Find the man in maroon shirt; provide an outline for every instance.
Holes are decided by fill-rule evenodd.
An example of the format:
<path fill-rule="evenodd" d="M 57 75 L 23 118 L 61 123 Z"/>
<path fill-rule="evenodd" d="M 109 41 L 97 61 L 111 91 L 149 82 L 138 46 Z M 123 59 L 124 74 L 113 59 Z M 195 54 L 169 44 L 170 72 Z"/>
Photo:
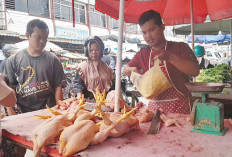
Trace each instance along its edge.
<path fill-rule="evenodd" d="M 161 61 L 165 68 L 162 69 L 165 75 L 173 86 L 162 93 L 155 97 L 149 102 L 148 107 L 149 109 L 154 110 L 161 108 L 166 112 L 179 113 L 189 113 L 191 108 L 190 105 L 190 93 L 184 84 L 189 82 L 188 76 L 197 76 L 199 73 L 199 65 L 197 60 L 193 52 L 189 46 L 185 43 L 181 42 L 172 42 L 166 40 L 164 34 L 165 26 L 162 22 L 161 17 L 159 13 L 153 10 L 148 11 L 143 13 L 139 20 L 139 24 L 143 34 L 144 39 L 149 46 L 141 49 L 133 58 L 124 69 L 124 75 L 129 76 L 131 75 L 132 71 L 143 74 L 147 71 L 153 66 L 154 62 L 154 57 L 158 57 Z"/>

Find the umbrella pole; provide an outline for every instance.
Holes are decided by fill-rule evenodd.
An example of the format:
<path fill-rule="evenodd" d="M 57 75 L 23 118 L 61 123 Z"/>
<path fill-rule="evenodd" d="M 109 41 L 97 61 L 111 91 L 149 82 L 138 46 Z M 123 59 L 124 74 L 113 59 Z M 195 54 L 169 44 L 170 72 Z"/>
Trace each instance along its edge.
<path fill-rule="evenodd" d="M 118 38 L 119 36 L 118 45 L 117 59 L 116 72 L 116 76 L 115 93 L 115 103 L 114 112 L 119 112 L 120 99 L 121 83 L 121 75 L 122 59 L 122 52 L 123 36 L 123 32 L 124 16 L 124 10 L 125 0 L 120 0 L 120 4 L 119 21 L 119 27 Z"/>
<path fill-rule="evenodd" d="M 194 17 L 193 12 L 193 0 L 190 0 L 190 6 L 191 20 L 191 28 L 192 42 L 192 49 L 194 53 L 194 41 L 195 43 L 194 38 L 194 20 L 193 15 Z M 194 76 L 193 78 L 193 82 L 196 82 L 196 78 Z"/>
<path fill-rule="evenodd" d="M 230 33 L 231 35 L 230 40 L 231 54 L 231 61 L 230 65 L 232 68 L 232 20 L 230 20 Z"/>
<path fill-rule="evenodd" d="M 191 28 L 192 42 L 192 48 L 194 52 L 194 41 L 195 43 L 194 38 L 194 25 L 193 12 L 193 0 L 190 0 L 190 4 L 191 16 Z"/>

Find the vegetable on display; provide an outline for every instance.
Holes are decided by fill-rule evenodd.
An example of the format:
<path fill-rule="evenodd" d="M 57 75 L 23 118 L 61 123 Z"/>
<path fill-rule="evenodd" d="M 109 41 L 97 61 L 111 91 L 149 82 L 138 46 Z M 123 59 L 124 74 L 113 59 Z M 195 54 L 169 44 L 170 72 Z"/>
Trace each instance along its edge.
<path fill-rule="evenodd" d="M 196 81 L 199 82 L 219 82 L 224 83 L 230 81 L 232 77 L 231 70 L 230 66 L 225 64 L 221 64 L 219 65 L 218 65 L 214 67 L 209 69 L 205 69 L 201 70 L 199 75 L 197 76 Z"/>

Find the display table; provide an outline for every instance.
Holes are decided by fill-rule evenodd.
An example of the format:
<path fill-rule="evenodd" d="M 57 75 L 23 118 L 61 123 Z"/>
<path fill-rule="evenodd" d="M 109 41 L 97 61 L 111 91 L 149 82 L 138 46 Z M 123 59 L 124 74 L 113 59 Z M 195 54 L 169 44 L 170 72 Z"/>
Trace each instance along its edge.
<path fill-rule="evenodd" d="M 141 157 L 160 156 L 164 157 L 169 156 L 186 156 L 197 157 L 201 156 L 208 157 L 216 157 L 221 156 L 226 157 L 230 157 L 232 153 L 232 127 L 228 120 L 225 120 L 225 127 L 228 128 L 225 136 L 221 136 L 197 133 L 195 132 L 191 132 L 192 126 L 189 121 L 185 121 L 186 115 L 169 115 L 172 116 L 178 116 L 177 119 L 181 124 L 182 128 L 176 127 L 177 126 L 166 127 L 162 122 L 161 124 L 160 133 L 153 135 L 147 135 L 148 130 L 151 122 L 140 124 L 140 130 L 130 132 L 118 138 L 109 138 L 101 144 L 90 146 L 85 150 L 77 154 L 83 157 L 88 156 L 91 157 Z M 33 129 L 39 124 L 44 121 L 36 118 L 33 114 L 51 114 L 46 110 L 39 110 L 39 111 L 13 116 L 7 117 L 1 120 L 3 132 L 3 137 L 10 139 L 16 143 L 27 148 L 32 149 L 33 145 L 30 135 Z M 59 157 L 57 147 L 58 149 L 58 145 L 50 145 L 52 146 L 47 146 L 42 149 L 42 152 L 51 156 Z"/>
<path fill-rule="evenodd" d="M 209 99 L 219 102 L 223 103 L 224 105 L 224 114 L 225 118 L 232 118 L 232 94 L 220 93 L 216 94 L 209 94 Z M 138 98 L 136 98 L 141 96 L 141 95 L 139 91 L 135 89 L 131 90 L 130 91 L 132 99 L 132 106 L 136 106 L 136 103 L 138 103 Z M 202 95 L 199 93 L 192 93 L 192 102 L 193 102 L 197 99 L 201 99 Z M 232 89 L 230 88 L 225 88 L 225 90 L 227 90 L 231 93 L 232 93 Z"/>

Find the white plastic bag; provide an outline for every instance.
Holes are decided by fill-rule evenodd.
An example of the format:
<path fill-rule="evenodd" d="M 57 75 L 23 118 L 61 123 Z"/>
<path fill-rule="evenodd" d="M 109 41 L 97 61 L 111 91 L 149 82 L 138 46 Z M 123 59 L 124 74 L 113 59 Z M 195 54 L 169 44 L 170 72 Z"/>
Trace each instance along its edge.
<path fill-rule="evenodd" d="M 158 58 L 155 58 L 154 62 L 154 66 L 142 75 L 134 72 L 131 73 L 131 79 L 133 83 L 138 90 L 144 98 L 150 99 L 160 94 L 169 88 L 173 86 L 172 85 L 168 80 L 161 69 L 159 65 L 160 61 Z"/>

